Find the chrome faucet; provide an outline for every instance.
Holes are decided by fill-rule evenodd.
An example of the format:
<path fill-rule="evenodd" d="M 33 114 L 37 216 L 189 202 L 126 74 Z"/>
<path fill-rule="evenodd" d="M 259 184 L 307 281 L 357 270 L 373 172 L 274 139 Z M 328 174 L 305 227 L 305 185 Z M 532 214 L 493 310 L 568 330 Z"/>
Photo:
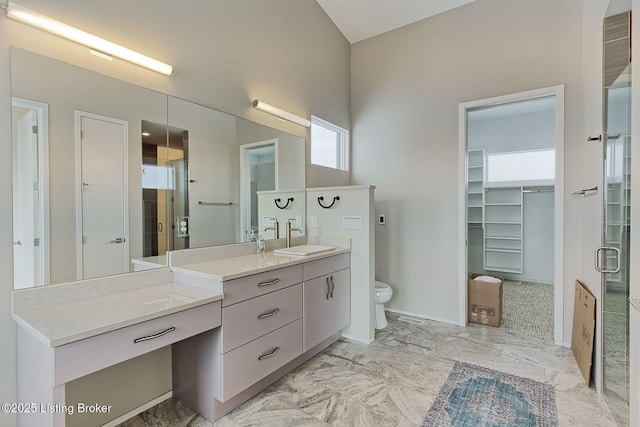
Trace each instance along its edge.
<path fill-rule="evenodd" d="M 275 231 L 274 232 L 274 237 L 275 239 L 279 239 L 280 238 L 279 233 L 280 235 L 280 227 L 277 218 L 272 218 L 274 222 L 272 227 L 268 227 L 264 229 L 265 232 L 271 230 Z"/>
<path fill-rule="evenodd" d="M 286 244 L 287 248 L 291 247 L 291 232 L 293 231 L 297 231 L 301 233 L 303 231 L 299 228 L 292 228 L 291 226 L 292 222 L 293 222 L 297 221 L 294 219 L 288 219 L 287 222 Z"/>

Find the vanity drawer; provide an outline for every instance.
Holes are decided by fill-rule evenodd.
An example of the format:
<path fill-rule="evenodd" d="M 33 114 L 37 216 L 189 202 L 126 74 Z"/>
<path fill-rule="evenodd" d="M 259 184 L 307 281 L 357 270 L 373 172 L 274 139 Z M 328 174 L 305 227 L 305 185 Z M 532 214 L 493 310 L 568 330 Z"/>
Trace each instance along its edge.
<path fill-rule="evenodd" d="M 290 286 L 302 282 L 302 265 L 296 265 L 288 267 L 222 282 L 222 290 L 225 295 L 221 305 L 224 307 L 252 298 Z"/>
<path fill-rule="evenodd" d="M 349 252 L 344 254 L 338 255 L 309 262 L 303 264 L 303 280 L 305 281 L 350 267 L 350 256 Z M 226 292 L 225 297 L 226 299 Z"/>
<path fill-rule="evenodd" d="M 302 284 L 299 284 L 236 304 L 222 309 L 222 352 L 225 353 L 302 317 Z"/>
<path fill-rule="evenodd" d="M 226 401 L 291 361 L 302 353 L 302 319 L 299 319 L 258 339 L 227 353 L 222 356 L 222 379 L 221 384 L 222 388 L 216 398 L 222 402 Z"/>
<path fill-rule="evenodd" d="M 221 302 L 217 301 L 151 320 L 57 347 L 54 349 L 55 371 L 54 385 L 62 384 L 85 375 L 165 346 L 220 326 L 221 322 Z"/>

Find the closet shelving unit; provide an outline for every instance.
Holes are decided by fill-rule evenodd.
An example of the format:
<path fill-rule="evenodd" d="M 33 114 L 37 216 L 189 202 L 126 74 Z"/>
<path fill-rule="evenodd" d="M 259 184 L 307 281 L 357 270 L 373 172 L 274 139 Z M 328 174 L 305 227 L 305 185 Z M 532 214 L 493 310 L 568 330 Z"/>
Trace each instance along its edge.
<path fill-rule="evenodd" d="M 523 273 L 523 187 L 494 187 L 485 189 L 484 202 L 484 229 L 483 248 L 484 270 L 493 271 L 511 273 Z"/>
<path fill-rule="evenodd" d="M 484 194 L 485 160 L 485 150 L 479 149 L 477 150 L 468 150 L 467 181 L 467 223 L 469 227 L 483 227 Z"/>
<path fill-rule="evenodd" d="M 614 247 L 626 252 L 629 238 L 630 214 L 630 182 L 631 162 L 629 137 L 625 137 L 624 142 L 621 147 L 623 150 L 623 161 L 621 170 L 611 172 L 618 175 L 618 179 L 612 179 L 607 186 L 606 204 L 607 226 L 607 234 L 606 246 Z M 617 285 L 622 287 L 626 280 L 628 273 L 626 265 L 622 264 L 619 272 L 607 274 L 608 288 L 615 289 Z M 606 267 L 613 267 L 616 263 L 616 255 L 610 251 L 606 251 Z"/>

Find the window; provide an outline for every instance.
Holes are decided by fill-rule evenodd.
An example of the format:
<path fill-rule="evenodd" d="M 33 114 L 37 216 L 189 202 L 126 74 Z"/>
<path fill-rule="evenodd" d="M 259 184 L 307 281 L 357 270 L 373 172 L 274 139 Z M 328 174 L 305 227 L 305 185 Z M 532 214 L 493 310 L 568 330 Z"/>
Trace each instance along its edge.
<path fill-rule="evenodd" d="M 312 116 L 311 121 L 311 163 L 313 164 L 341 170 L 348 170 L 348 146 L 349 132 L 344 129 L 316 117 Z"/>
<path fill-rule="evenodd" d="M 487 154 L 487 184 L 498 183 L 532 181 L 553 181 L 555 178 L 555 149 L 547 149 L 543 150 L 527 151 Z"/>

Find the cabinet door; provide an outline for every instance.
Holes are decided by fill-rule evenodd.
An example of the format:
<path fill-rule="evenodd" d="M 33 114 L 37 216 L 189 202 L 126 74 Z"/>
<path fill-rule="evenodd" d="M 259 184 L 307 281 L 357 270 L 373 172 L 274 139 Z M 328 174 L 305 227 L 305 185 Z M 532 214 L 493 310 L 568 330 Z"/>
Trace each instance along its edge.
<path fill-rule="evenodd" d="M 303 288 L 304 298 L 303 316 L 304 322 L 304 351 L 308 350 L 342 329 L 350 323 L 350 269 L 348 268 L 304 282 Z"/>

